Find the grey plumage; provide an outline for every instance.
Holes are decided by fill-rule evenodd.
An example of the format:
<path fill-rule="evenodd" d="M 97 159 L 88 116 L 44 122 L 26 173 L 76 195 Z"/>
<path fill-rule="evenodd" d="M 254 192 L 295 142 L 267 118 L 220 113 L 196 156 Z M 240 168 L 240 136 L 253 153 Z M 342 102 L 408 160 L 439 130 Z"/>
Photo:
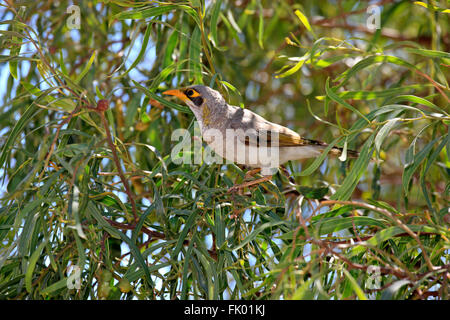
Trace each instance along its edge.
<path fill-rule="evenodd" d="M 250 163 L 248 159 L 261 151 L 265 151 L 276 146 L 276 156 L 273 151 L 262 158 L 277 157 L 277 163 L 281 164 L 290 160 L 296 160 L 319 156 L 328 145 L 323 142 L 304 138 L 294 131 L 278 124 L 269 121 L 249 110 L 227 104 L 225 100 L 219 92 L 203 85 L 194 85 L 183 89 L 183 94 L 179 94 L 177 90 L 166 91 L 167 94 L 172 94 L 181 97 L 193 112 L 200 126 L 204 140 L 221 156 L 231 161 L 248 165 L 252 167 L 264 167 L 263 161 L 268 159 L 260 159 L 254 163 Z M 334 146 L 329 153 L 340 156 L 342 149 Z M 346 154 L 350 157 L 357 157 L 358 153 L 348 149 Z M 246 145 L 244 152 L 235 151 Z M 225 133 L 232 132 L 235 136 L 231 137 Z"/>

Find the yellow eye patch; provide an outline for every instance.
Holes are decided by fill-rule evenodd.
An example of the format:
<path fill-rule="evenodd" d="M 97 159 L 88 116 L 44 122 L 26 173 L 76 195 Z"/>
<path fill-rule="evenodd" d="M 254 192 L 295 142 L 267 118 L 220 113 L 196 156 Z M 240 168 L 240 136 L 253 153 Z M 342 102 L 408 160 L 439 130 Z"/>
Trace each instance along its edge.
<path fill-rule="evenodd" d="M 192 89 L 187 89 L 185 93 L 189 98 L 193 98 L 198 97 L 201 95 L 198 92 Z"/>

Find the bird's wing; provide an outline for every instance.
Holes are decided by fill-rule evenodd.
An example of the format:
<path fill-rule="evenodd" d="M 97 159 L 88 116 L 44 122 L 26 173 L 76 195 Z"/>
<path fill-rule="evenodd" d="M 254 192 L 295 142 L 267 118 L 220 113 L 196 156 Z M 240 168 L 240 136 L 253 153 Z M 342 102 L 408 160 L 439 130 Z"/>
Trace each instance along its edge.
<path fill-rule="evenodd" d="M 286 127 L 270 122 L 247 109 L 237 108 L 234 113 L 231 120 L 230 127 L 235 130 L 235 134 L 239 140 L 247 145 L 265 146 L 269 147 L 274 146 L 281 147 L 314 145 L 323 146 L 327 146 L 323 142 L 312 140 L 302 138 L 299 134 Z"/>

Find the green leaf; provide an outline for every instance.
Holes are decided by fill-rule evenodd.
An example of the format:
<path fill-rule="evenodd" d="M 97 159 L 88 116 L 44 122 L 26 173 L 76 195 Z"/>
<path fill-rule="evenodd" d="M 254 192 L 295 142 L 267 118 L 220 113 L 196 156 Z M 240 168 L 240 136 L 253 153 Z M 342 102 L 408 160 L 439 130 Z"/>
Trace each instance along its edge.
<path fill-rule="evenodd" d="M 89 71 L 93 63 L 96 56 L 97 51 L 94 51 L 90 58 L 88 62 L 80 74 L 78 75 L 74 81 L 75 84 L 78 84 L 84 77 Z"/>
<path fill-rule="evenodd" d="M 403 189 L 406 195 L 409 191 L 409 183 L 414 173 L 431 150 L 431 149 L 436 142 L 441 139 L 441 137 L 437 137 L 439 138 L 436 138 L 430 142 L 422 149 L 415 155 L 412 155 L 412 158 L 410 162 L 407 158 L 407 162 L 405 165 L 402 177 L 402 183 Z"/>
<path fill-rule="evenodd" d="M 193 249 L 194 241 L 190 241 L 188 248 L 184 256 L 184 263 L 182 273 L 182 282 L 181 299 L 184 300 L 187 298 L 188 285 L 188 281 L 189 263 L 190 263 Z"/>
<path fill-rule="evenodd" d="M 263 11 L 262 0 L 259 0 L 258 3 L 259 16 L 258 31 L 258 43 L 261 49 L 264 49 L 263 43 L 264 35 L 264 20 Z"/>
<path fill-rule="evenodd" d="M 146 262 L 142 256 L 142 255 L 139 249 L 136 245 L 137 244 L 133 243 L 131 239 L 121 232 L 117 230 L 117 233 L 119 236 L 129 247 L 133 257 L 135 258 L 140 267 L 143 271 L 148 284 L 153 288 L 154 286 L 153 280 L 152 280 L 149 269 Z"/>
<path fill-rule="evenodd" d="M 293 74 L 299 70 L 303 65 L 310 57 L 310 53 L 308 51 L 304 56 L 300 58 L 298 62 L 291 68 L 284 72 L 275 76 L 277 78 L 283 78 Z"/>
<path fill-rule="evenodd" d="M 360 300 L 368 300 L 364 293 L 364 292 L 358 284 L 357 282 L 346 269 L 342 269 L 343 272 L 350 282 L 351 286 L 352 286 L 353 290 L 356 294 Z"/>
<path fill-rule="evenodd" d="M 401 101 L 407 101 L 423 105 L 436 110 L 437 111 L 441 112 L 446 115 L 448 115 L 448 113 L 431 102 L 423 98 L 412 95 L 401 95 L 393 97 L 387 101 L 386 100 L 386 104 L 397 103 Z"/>
<path fill-rule="evenodd" d="M 353 167 L 350 172 L 344 180 L 341 186 L 337 190 L 330 198 L 332 200 L 339 200 L 343 201 L 348 200 L 351 196 L 353 191 L 356 187 L 361 177 L 365 171 L 371 158 L 373 150 L 372 145 L 374 138 L 374 134 L 372 134 L 367 140 L 364 145 L 360 152 L 359 156 L 354 163 Z"/>
<path fill-rule="evenodd" d="M 328 154 L 329 152 L 341 138 L 339 137 L 338 137 L 327 146 L 319 157 L 316 158 L 313 162 L 307 169 L 303 170 L 299 173 L 296 172 L 292 175 L 297 176 L 306 176 L 312 174 L 322 163 Z"/>
<path fill-rule="evenodd" d="M 284 224 L 286 225 L 288 223 L 285 221 L 272 221 L 263 224 L 258 227 L 252 232 L 242 241 L 238 245 L 231 249 L 233 251 L 237 250 L 243 247 L 253 240 L 262 232 L 266 229 L 269 228 Z"/>
<path fill-rule="evenodd" d="M 157 101 L 166 106 L 174 109 L 184 113 L 192 114 L 192 112 L 189 108 L 166 100 L 147 89 L 145 88 L 137 82 L 133 80 L 132 79 L 133 84 L 140 90 L 149 97 Z"/>
<path fill-rule="evenodd" d="M 347 83 L 357 72 L 370 66 L 377 63 L 390 63 L 398 65 L 403 66 L 411 70 L 416 70 L 417 67 L 402 59 L 397 57 L 384 55 L 374 55 L 366 58 L 358 62 L 354 66 L 343 73 L 338 77 L 334 80 L 337 81 L 342 80 L 337 87 L 337 88 L 341 87 Z"/>
<path fill-rule="evenodd" d="M 383 219 L 378 219 L 365 216 L 353 216 L 347 217 L 337 216 L 329 217 L 325 216 L 331 212 L 323 214 L 320 218 L 314 219 L 312 224 L 308 228 L 309 233 L 318 236 L 326 235 L 348 229 L 353 227 L 353 224 L 356 228 L 358 226 L 363 227 L 368 226 L 373 227 L 386 228 L 387 221 Z M 294 233 L 298 236 L 304 234 L 304 230 L 300 228 L 300 232 L 292 231 L 284 233 L 283 235 L 278 237 L 279 239 L 288 240 L 293 240 Z M 343 211 L 348 214 L 349 207 L 344 210 L 333 210 L 333 215 L 338 214 L 342 214 Z"/>
<path fill-rule="evenodd" d="M 399 119 L 397 118 L 392 118 L 394 119 L 389 119 L 381 128 L 375 138 L 375 147 L 377 152 L 379 154 L 381 145 L 384 140 L 395 125 Z"/>
<path fill-rule="evenodd" d="M 386 228 L 386 221 L 382 219 L 377 219 L 369 217 L 363 216 L 353 216 L 349 217 L 338 217 L 324 218 L 318 221 L 313 224 L 311 232 L 316 233 L 319 235 L 323 235 L 332 233 L 351 228 L 354 226 L 376 226 L 382 228 Z"/>
<path fill-rule="evenodd" d="M 201 32 L 199 27 L 196 27 L 193 33 L 190 41 L 189 50 L 189 80 L 190 82 L 194 81 L 197 84 L 202 84 L 202 76 L 201 71 L 202 67 L 201 60 Z"/>
<path fill-rule="evenodd" d="M 131 19 L 144 19 L 159 16 L 167 13 L 174 10 L 178 9 L 182 9 L 192 14 L 196 14 L 195 10 L 188 6 L 184 5 L 175 5 L 169 4 L 171 5 L 164 5 L 147 7 L 126 11 L 121 12 L 113 16 L 112 20 L 116 19 L 120 20 Z"/>
<path fill-rule="evenodd" d="M 168 38 L 166 49 L 163 60 L 163 68 L 167 68 L 169 66 L 174 62 L 172 56 L 178 42 L 178 33 L 175 29 Z"/>
<path fill-rule="evenodd" d="M 7 137 L 5 142 L 1 150 L 0 155 L 0 168 L 2 168 L 4 163 L 18 136 L 29 122 L 35 117 L 36 113 L 41 111 L 33 102 L 25 111 L 21 116 L 14 126 L 14 127 Z"/>
<path fill-rule="evenodd" d="M 354 112 L 364 119 L 369 123 L 370 121 L 358 110 L 339 97 L 334 90 L 329 87 L 329 78 L 327 78 L 325 88 L 327 96 L 332 100 L 340 104 Z"/>
<path fill-rule="evenodd" d="M 122 74 L 117 77 L 113 78 L 115 79 L 119 79 L 123 77 L 128 74 L 131 70 L 135 68 L 142 59 L 146 51 L 151 33 L 153 24 L 149 23 L 145 32 L 142 43 L 141 48 L 137 57 L 136 58 L 127 70 Z"/>
<path fill-rule="evenodd" d="M 306 29 L 312 33 L 313 31 L 310 24 L 308 19 L 300 10 L 296 10 L 295 13 L 296 15 L 305 27 Z"/>
<path fill-rule="evenodd" d="M 450 13 L 450 9 L 446 9 L 438 7 L 434 5 L 425 3 L 421 1 L 414 1 L 414 4 L 416 4 L 426 8 L 429 9 L 440 12 L 446 13 Z"/>
<path fill-rule="evenodd" d="M 29 261 L 27 269 L 25 275 L 25 285 L 28 292 L 31 293 L 32 291 L 32 281 L 35 267 L 37 262 L 41 257 L 41 253 L 46 244 L 47 240 L 44 241 L 40 243 L 40 244 L 32 254 Z"/>
<path fill-rule="evenodd" d="M 423 193 L 428 206 L 435 216 L 436 217 L 435 211 L 437 211 L 433 208 L 432 204 L 428 195 L 428 187 L 426 186 L 425 179 L 426 174 L 427 175 L 428 171 L 435 161 L 445 146 L 449 144 L 450 142 L 450 134 L 446 133 L 448 134 L 442 139 L 442 141 L 434 151 L 430 155 L 427 159 L 426 166 L 424 170 L 422 172 L 420 178 L 420 182 Z"/>
<path fill-rule="evenodd" d="M 14 57 L 18 57 L 20 53 L 24 37 L 20 36 L 11 36 L 11 41 L 15 43 L 14 44 L 9 51 L 9 56 Z M 18 61 L 20 61 L 21 60 L 14 59 L 10 59 L 9 62 L 9 67 L 10 73 L 17 81 L 18 77 Z M 11 32 L 20 34 L 20 32 L 23 28 L 18 24 L 13 24 Z M 17 14 L 17 15 L 23 17 L 24 14 L 22 6 Z M 15 20 L 18 20 L 17 16 Z"/>
<path fill-rule="evenodd" d="M 221 11 L 219 15 L 226 27 L 235 41 L 240 45 L 244 45 L 243 44 L 238 34 L 242 32 L 240 30 L 239 28 L 236 24 L 234 20 L 230 19 L 234 22 L 233 25 Z M 228 16 L 232 18 L 232 15 L 230 15 Z"/>
<path fill-rule="evenodd" d="M 44 296 L 50 295 L 52 293 L 58 290 L 65 288 L 67 288 L 67 278 L 64 278 L 52 284 L 41 291 L 40 294 Z"/>
<path fill-rule="evenodd" d="M 413 48 L 405 48 L 406 51 L 419 55 L 432 58 L 446 59 L 450 59 L 450 53 L 436 50 L 421 49 Z"/>
<path fill-rule="evenodd" d="M 139 220 L 134 229 L 132 233 L 131 241 L 134 243 L 136 243 L 137 237 L 138 237 L 144 223 L 149 214 L 152 213 L 155 208 L 155 204 L 153 202 L 147 209 L 139 218 Z"/>
<path fill-rule="evenodd" d="M 217 32 L 217 28 L 219 21 L 221 5 L 222 5 L 222 0 L 216 0 L 212 8 L 212 11 L 210 25 L 210 33 L 212 42 L 214 47 L 219 50 L 221 51 L 227 49 L 224 47 L 220 47 Z"/>
<path fill-rule="evenodd" d="M 193 227 L 195 225 L 196 219 L 198 215 L 198 211 L 194 210 L 189 216 L 184 225 L 183 229 L 180 234 L 179 234 L 177 243 L 175 247 L 171 253 L 171 258 L 175 260 L 180 251 L 183 245 L 185 240 L 188 233 Z"/>
<path fill-rule="evenodd" d="M 415 85 L 406 85 L 404 86 L 375 91 L 376 90 L 364 91 L 366 90 L 350 91 L 343 91 L 337 92 L 338 96 L 343 99 L 364 100 L 370 100 L 382 98 L 390 98 L 393 100 L 388 100 L 389 102 L 384 103 L 392 103 L 402 101 L 401 99 L 396 100 L 395 98 L 400 97 L 399 94 L 406 93 L 413 90 L 422 90 L 426 87 L 430 87 L 433 85 L 427 85 L 417 84 Z M 318 99 L 321 100 L 325 97 L 323 96 L 317 96 Z M 401 97 L 406 97 L 405 95 Z"/>
<path fill-rule="evenodd" d="M 329 192 L 329 188 L 328 187 L 324 187 L 316 188 L 305 186 L 298 186 L 297 189 L 305 198 L 312 199 L 321 199 Z"/>
<path fill-rule="evenodd" d="M 358 245 L 352 248 L 352 255 L 356 255 L 362 252 L 366 251 L 366 246 L 373 247 L 379 246 L 386 241 L 392 238 L 405 233 L 405 231 L 403 228 L 396 226 L 391 226 L 393 227 L 386 228 L 379 231 L 372 237 L 368 240 L 364 242 L 364 245 Z M 424 225 L 405 225 L 412 231 L 418 233 L 423 232 L 440 234 L 440 231 L 433 227 Z"/>
<path fill-rule="evenodd" d="M 382 291 L 381 300 L 392 300 L 397 292 L 403 287 L 406 285 L 411 283 L 411 281 L 410 280 L 402 279 L 403 280 L 399 280 L 395 281 Z"/>

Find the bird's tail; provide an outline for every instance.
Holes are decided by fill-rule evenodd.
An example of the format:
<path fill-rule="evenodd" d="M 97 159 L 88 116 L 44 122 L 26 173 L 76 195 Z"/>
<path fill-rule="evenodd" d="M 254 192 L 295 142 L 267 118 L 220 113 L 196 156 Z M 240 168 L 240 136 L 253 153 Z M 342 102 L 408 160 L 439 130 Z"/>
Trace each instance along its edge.
<path fill-rule="evenodd" d="M 343 148 L 338 147 L 334 147 L 330 150 L 330 154 L 337 156 L 341 156 L 343 151 Z M 348 158 L 358 158 L 359 156 L 359 152 L 352 150 L 347 149 L 346 152 Z"/>
<path fill-rule="evenodd" d="M 315 140 L 305 139 L 309 145 L 315 145 L 319 146 L 324 149 L 329 145 L 325 143 L 320 141 Z M 343 151 L 343 148 L 338 147 L 334 147 L 330 150 L 329 154 L 336 156 L 341 156 Z M 346 153 L 348 158 L 358 158 L 359 156 L 359 152 L 352 150 L 347 149 Z"/>

